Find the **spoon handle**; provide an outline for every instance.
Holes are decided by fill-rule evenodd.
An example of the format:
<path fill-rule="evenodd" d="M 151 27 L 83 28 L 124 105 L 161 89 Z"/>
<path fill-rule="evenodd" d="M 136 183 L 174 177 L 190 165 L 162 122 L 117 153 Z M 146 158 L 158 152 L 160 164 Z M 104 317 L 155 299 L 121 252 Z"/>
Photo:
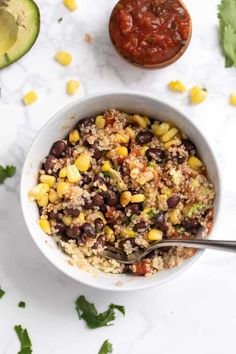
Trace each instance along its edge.
<path fill-rule="evenodd" d="M 174 239 L 176 240 L 163 240 L 161 243 L 165 246 L 174 246 L 191 247 L 199 249 L 210 249 L 224 251 L 232 252 L 236 252 L 236 241 L 227 241 L 217 240 L 199 239 L 179 240 Z M 152 246 L 155 247 L 155 245 Z"/>

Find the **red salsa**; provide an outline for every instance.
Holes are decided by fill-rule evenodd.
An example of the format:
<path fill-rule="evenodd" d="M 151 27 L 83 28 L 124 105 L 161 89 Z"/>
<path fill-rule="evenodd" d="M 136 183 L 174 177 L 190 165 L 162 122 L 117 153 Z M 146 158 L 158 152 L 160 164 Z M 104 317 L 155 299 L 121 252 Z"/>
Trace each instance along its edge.
<path fill-rule="evenodd" d="M 190 24 L 191 20 L 188 12 L 184 6 L 177 0 L 120 0 L 114 9 L 111 16 L 109 28 L 111 37 L 115 46 L 122 56 L 139 65 L 150 66 L 162 63 L 170 59 L 180 52 L 190 35 Z"/>

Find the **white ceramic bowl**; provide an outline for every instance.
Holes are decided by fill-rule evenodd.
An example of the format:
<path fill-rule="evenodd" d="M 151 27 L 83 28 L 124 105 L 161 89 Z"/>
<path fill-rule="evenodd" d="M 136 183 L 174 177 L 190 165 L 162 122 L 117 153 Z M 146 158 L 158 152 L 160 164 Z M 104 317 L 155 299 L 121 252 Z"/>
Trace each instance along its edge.
<path fill-rule="evenodd" d="M 69 265 L 67 261 L 68 257 L 62 253 L 51 237 L 45 234 L 40 228 L 37 223 L 39 217 L 38 210 L 36 203 L 28 201 L 28 193 L 37 182 L 38 171 L 42 161 L 48 153 L 53 142 L 60 139 L 64 138 L 72 127 L 82 118 L 93 116 L 104 111 L 109 108 L 115 108 L 130 112 L 144 114 L 160 120 L 167 120 L 174 123 L 187 134 L 196 145 L 201 156 L 207 167 L 210 178 L 214 184 L 217 192 L 217 196 L 215 202 L 215 219 L 213 233 L 216 227 L 216 223 L 219 210 L 220 190 L 220 185 L 219 172 L 214 155 L 202 133 L 196 127 L 191 121 L 178 111 L 154 98 L 134 93 L 122 92 L 124 93 L 114 92 L 94 95 L 74 102 L 58 112 L 42 129 L 34 141 L 25 161 L 21 179 L 21 201 L 24 217 L 31 236 L 41 251 L 56 267 L 69 276 L 78 281 L 87 285 L 105 290 L 122 291 L 143 289 L 161 284 L 166 281 L 171 279 L 185 270 L 202 254 L 202 251 L 198 251 L 195 256 L 185 262 L 181 265 L 170 270 L 165 270 L 149 278 L 123 275 L 107 275 L 103 273 L 94 276 L 76 267 Z"/>

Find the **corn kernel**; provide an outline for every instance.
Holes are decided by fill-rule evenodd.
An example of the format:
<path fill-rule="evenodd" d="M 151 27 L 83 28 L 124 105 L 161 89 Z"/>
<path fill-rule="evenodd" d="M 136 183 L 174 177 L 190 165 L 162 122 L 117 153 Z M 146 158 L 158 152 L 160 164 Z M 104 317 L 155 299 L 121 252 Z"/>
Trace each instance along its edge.
<path fill-rule="evenodd" d="M 172 224 L 173 223 L 175 225 L 179 224 L 180 222 L 180 211 L 177 209 L 173 209 L 175 210 L 171 210 L 169 213 L 169 217 Z"/>
<path fill-rule="evenodd" d="M 125 136 L 126 135 L 116 134 L 116 141 L 119 143 L 123 143 L 125 144 L 129 142 L 129 137 Z"/>
<path fill-rule="evenodd" d="M 45 194 L 49 191 L 49 185 L 44 183 L 40 183 L 34 187 L 33 188 L 29 193 L 29 196 L 31 200 L 37 200 L 41 198 Z"/>
<path fill-rule="evenodd" d="M 145 121 L 148 126 L 152 124 L 151 123 L 148 117 L 144 116 L 146 117 L 143 117 Z"/>
<path fill-rule="evenodd" d="M 55 55 L 55 60 L 59 63 L 64 66 L 66 66 L 70 65 L 72 61 L 72 57 L 70 53 L 63 51 L 59 52 Z"/>
<path fill-rule="evenodd" d="M 101 211 L 97 211 L 96 213 L 97 217 L 98 218 L 102 219 L 103 223 L 106 224 L 107 224 L 107 222 L 102 212 Z"/>
<path fill-rule="evenodd" d="M 25 105 L 29 105 L 35 102 L 37 99 L 38 98 L 36 93 L 33 91 L 28 92 L 26 95 L 23 96 L 23 101 Z"/>
<path fill-rule="evenodd" d="M 46 219 L 40 219 L 39 221 L 39 225 L 44 232 L 48 234 L 51 234 L 51 227 L 49 221 Z"/>
<path fill-rule="evenodd" d="M 110 162 L 109 161 L 105 161 L 101 169 L 103 172 L 109 172 L 112 167 Z"/>
<path fill-rule="evenodd" d="M 75 165 L 80 172 L 84 172 L 88 171 L 91 165 L 91 158 L 88 154 L 84 153 L 81 153 L 79 157 L 75 160 Z"/>
<path fill-rule="evenodd" d="M 55 190 L 53 189 L 52 188 L 49 192 L 49 200 L 51 203 L 55 203 L 58 199 L 58 196 Z"/>
<path fill-rule="evenodd" d="M 54 183 L 56 180 L 57 179 L 53 176 L 49 175 L 41 175 L 40 178 L 40 182 L 43 183 L 47 184 L 49 187 L 53 187 Z"/>
<path fill-rule="evenodd" d="M 78 182 L 81 178 L 81 176 L 76 166 L 74 165 L 69 165 L 71 166 L 67 166 L 67 178 L 69 182 L 73 183 Z"/>
<path fill-rule="evenodd" d="M 130 192 L 128 191 L 126 191 L 122 193 L 120 198 L 120 202 L 122 206 L 122 207 L 126 207 L 129 203 L 131 200 L 131 196 L 132 196 Z"/>
<path fill-rule="evenodd" d="M 191 168 L 197 170 L 198 172 L 201 168 L 203 164 L 201 160 L 194 156 L 191 156 L 188 160 L 188 164 Z"/>
<path fill-rule="evenodd" d="M 145 200 L 145 196 L 142 194 L 135 194 L 137 195 L 132 195 L 131 198 L 131 202 L 134 203 L 140 203 L 144 201 Z"/>
<path fill-rule="evenodd" d="M 165 148 L 167 149 L 173 145 L 179 146 L 180 144 L 181 146 L 181 140 L 179 138 L 175 137 L 176 138 L 172 139 L 166 143 L 164 145 Z"/>
<path fill-rule="evenodd" d="M 63 216 L 62 219 L 63 223 L 67 226 L 70 226 L 72 222 L 72 220 L 73 220 L 71 216 L 67 215 L 65 216 Z"/>
<path fill-rule="evenodd" d="M 149 231 L 148 235 L 148 239 L 151 241 L 161 241 L 163 237 L 163 232 L 157 229 L 153 229 Z"/>
<path fill-rule="evenodd" d="M 116 148 L 116 153 L 118 156 L 127 157 L 128 155 L 128 151 L 127 147 L 121 146 L 120 146 Z"/>
<path fill-rule="evenodd" d="M 130 229 L 126 228 L 124 228 L 121 232 L 122 236 L 126 238 L 135 238 L 136 235 L 134 231 Z"/>
<path fill-rule="evenodd" d="M 236 93 L 234 93 L 230 95 L 230 103 L 231 105 L 236 106 Z"/>
<path fill-rule="evenodd" d="M 71 144 L 73 144 L 77 143 L 80 139 L 79 131 L 76 129 L 72 130 L 69 134 L 69 140 Z"/>
<path fill-rule="evenodd" d="M 67 82 L 66 87 L 66 92 L 70 95 L 74 95 L 76 94 L 78 90 L 80 85 L 78 81 L 74 80 L 71 80 Z"/>
<path fill-rule="evenodd" d="M 104 228 L 104 230 L 106 237 L 107 241 L 111 242 L 115 242 L 115 236 L 114 232 L 110 227 L 106 225 Z"/>
<path fill-rule="evenodd" d="M 128 135 L 130 138 L 131 139 L 135 139 L 135 132 L 132 128 L 128 127 L 127 128 L 126 126 L 125 131 Z"/>
<path fill-rule="evenodd" d="M 142 128 L 143 128 L 143 129 L 147 127 L 147 124 L 144 118 L 138 115 L 134 115 L 132 118 L 132 121 L 136 123 Z"/>
<path fill-rule="evenodd" d="M 144 156 L 145 156 L 146 151 L 150 148 L 147 146 L 142 146 L 140 150 L 141 155 Z"/>
<path fill-rule="evenodd" d="M 178 133 L 178 129 L 176 128 L 171 128 L 169 131 L 162 136 L 162 141 L 165 143 L 169 141 Z"/>
<path fill-rule="evenodd" d="M 81 223 L 81 224 L 85 222 L 85 217 L 84 212 L 81 211 L 79 215 L 76 220 L 79 222 L 77 223 Z"/>
<path fill-rule="evenodd" d="M 106 120 L 105 120 L 104 116 L 100 115 L 96 117 L 95 124 L 98 129 L 102 129 L 104 128 L 106 124 Z"/>
<path fill-rule="evenodd" d="M 194 86 L 190 91 L 190 100 L 192 104 L 198 104 L 202 103 L 206 99 L 208 95 L 207 91 L 197 86 Z"/>
<path fill-rule="evenodd" d="M 59 175 L 59 177 L 62 178 L 66 178 L 67 174 L 67 170 L 66 167 L 64 167 L 60 170 Z"/>
<path fill-rule="evenodd" d="M 170 124 L 166 122 L 164 122 L 158 125 L 154 123 L 154 127 L 152 128 L 154 135 L 158 137 L 161 136 L 162 136 L 167 133 L 170 128 Z"/>
<path fill-rule="evenodd" d="M 59 182 L 57 186 L 57 194 L 59 198 L 62 198 L 67 192 L 69 187 L 68 183 L 64 182 Z"/>
<path fill-rule="evenodd" d="M 171 81 L 168 85 L 169 89 L 175 92 L 179 92 L 182 93 L 186 91 L 186 87 L 181 81 L 177 80 L 178 81 Z"/>
<path fill-rule="evenodd" d="M 64 4 L 69 10 L 73 12 L 74 11 L 76 10 L 78 6 L 77 5 L 76 0 L 64 0 Z"/>
<path fill-rule="evenodd" d="M 37 201 L 38 206 L 43 207 L 47 206 L 49 201 L 49 198 L 47 193 L 45 194 L 39 199 Z"/>

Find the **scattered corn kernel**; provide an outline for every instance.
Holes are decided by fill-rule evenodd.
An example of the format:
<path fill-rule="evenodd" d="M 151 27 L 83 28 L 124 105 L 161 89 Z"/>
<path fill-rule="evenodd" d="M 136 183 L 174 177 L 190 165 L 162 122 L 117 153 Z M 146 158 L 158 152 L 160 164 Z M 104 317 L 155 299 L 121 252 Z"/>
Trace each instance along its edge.
<path fill-rule="evenodd" d="M 69 10 L 73 12 L 74 11 L 76 10 L 78 6 L 77 7 L 77 3 L 76 0 L 64 0 L 64 4 Z"/>
<path fill-rule="evenodd" d="M 116 134 L 116 141 L 119 143 L 123 143 L 125 144 L 129 142 L 129 135 L 128 137 L 124 135 L 118 134 Z"/>
<path fill-rule="evenodd" d="M 164 122 L 158 125 L 154 123 L 155 127 L 152 129 L 155 136 L 162 136 L 167 133 L 170 128 L 170 124 L 166 122 Z"/>
<path fill-rule="evenodd" d="M 106 124 L 106 120 L 105 120 L 104 116 L 100 115 L 98 117 L 97 115 L 95 122 L 96 126 L 98 129 L 102 129 L 104 128 Z"/>
<path fill-rule="evenodd" d="M 76 165 L 69 165 L 71 166 L 67 166 L 67 178 L 69 182 L 73 183 L 78 182 L 81 178 L 81 176 Z"/>
<path fill-rule="evenodd" d="M 59 63 L 64 66 L 66 66 L 70 65 L 72 61 L 72 57 L 70 53 L 63 51 L 59 52 L 55 55 L 55 60 Z"/>
<path fill-rule="evenodd" d="M 37 201 L 38 206 L 43 207 L 47 206 L 49 201 L 49 197 L 47 192 L 46 194 L 45 194 L 39 199 Z"/>
<path fill-rule="evenodd" d="M 49 191 L 49 185 L 44 183 L 40 183 L 34 187 L 33 188 L 30 192 L 29 195 L 30 199 L 33 200 L 37 200 L 41 198 L 45 194 Z"/>
<path fill-rule="evenodd" d="M 46 219 L 40 219 L 39 221 L 39 225 L 44 232 L 48 234 L 51 234 L 51 227 L 49 221 Z"/>
<path fill-rule="evenodd" d="M 122 193 L 120 198 L 120 202 L 122 206 L 122 207 L 126 207 L 129 203 L 131 200 L 131 192 L 127 191 L 126 191 Z"/>
<path fill-rule="evenodd" d="M 68 183 L 64 182 L 59 182 L 57 186 L 57 194 L 59 198 L 61 198 L 65 195 L 68 190 L 69 186 Z"/>
<path fill-rule="evenodd" d="M 23 96 L 23 101 L 25 105 L 29 105 L 35 102 L 37 99 L 38 98 L 36 93 L 33 91 L 28 92 L 26 95 Z"/>
<path fill-rule="evenodd" d="M 56 180 L 57 179 L 53 176 L 49 175 L 41 175 L 40 178 L 40 182 L 43 183 L 47 184 L 49 187 L 53 187 L 54 183 Z"/>
<path fill-rule="evenodd" d="M 172 224 L 173 223 L 175 225 L 179 224 L 180 222 L 180 211 L 177 209 L 173 209 L 175 210 L 171 210 L 169 213 L 169 217 Z"/>
<path fill-rule="evenodd" d="M 135 238 L 136 235 L 134 231 L 130 229 L 126 228 L 124 228 L 121 232 L 122 236 L 126 238 Z"/>
<path fill-rule="evenodd" d="M 80 172 L 84 172 L 88 171 L 91 165 L 91 157 L 86 153 L 81 153 L 79 157 L 75 160 L 75 165 Z"/>
<path fill-rule="evenodd" d="M 176 128 L 171 128 L 169 131 L 162 136 L 162 141 L 165 143 L 169 141 L 178 133 L 178 129 Z"/>
<path fill-rule="evenodd" d="M 121 146 L 120 146 L 116 148 L 116 153 L 118 156 L 127 157 L 128 155 L 128 151 L 127 147 Z"/>
<path fill-rule="evenodd" d="M 128 127 L 127 128 L 126 126 L 125 131 L 128 135 L 130 138 L 131 139 L 135 139 L 135 132 L 132 128 Z"/>
<path fill-rule="evenodd" d="M 148 117 L 145 116 L 143 117 L 145 121 L 148 126 L 152 124 L 151 123 Z"/>
<path fill-rule="evenodd" d="M 49 200 L 51 203 L 55 203 L 58 199 L 58 196 L 55 190 L 53 189 L 52 188 L 49 192 Z"/>
<path fill-rule="evenodd" d="M 62 178 L 66 178 L 67 174 L 67 172 L 66 167 L 64 167 L 60 170 L 59 175 L 59 177 Z"/>
<path fill-rule="evenodd" d="M 66 88 L 66 92 L 70 95 L 74 95 L 76 94 L 78 90 L 80 85 L 78 81 L 74 80 L 71 80 L 67 82 Z"/>
<path fill-rule="evenodd" d="M 134 115 L 132 119 L 132 121 L 136 123 L 142 128 L 143 128 L 143 129 L 147 127 L 147 123 L 144 118 L 145 117 L 142 117 L 138 115 Z"/>
<path fill-rule="evenodd" d="M 84 223 L 85 221 L 85 217 L 84 212 L 81 211 L 77 219 L 78 222 L 80 223 Z"/>
<path fill-rule="evenodd" d="M 191 156 L 188 160 L 188 165 L 192 168 L 198 171 L 202 166 L 203 164 L 201 160 L 194 156 Z"/>
<path fill-rule="evenodd" d="M 76 129 L 72 130 L 69 134 L 69 140 L 71 144 L 73 144 L 77 143 L 80 139 L 79 131 Z"/>
<path fill-rule="evenodd" d="M 230 95 L 230 103 L 231 105 L 236 106 L 236 93 L 234 93 Z"/>
<path fill-rule="evenodd" d="M 153 229 L 149 231 L 148 235 L 148 239 L 151 241 L 161 241 L 163 237 L 163 232 L 157 229 Z"/>
<path fill-rule="evenodd" d="M 115 242 L 115 235 L 113 229 L 106 225 L 104 228 L 104 231 L 106 236 L 106 240 L 110 242 Z"/>
<path fill-rule="evenodd" d="M 149 147 L 144 145 L 144 146 L 141 147 L 140 152 L 142 156 L 145 156 L 146 151 L 150 148 Z"/>
<path fill-rule="evenodd" d="M 167 149 L 173 145 L 179 146 L 180 144 L 181 146 L 181 140 L 179 138 L 175 137 L 176 138 L 172 139 L 166 143 L 164 145 L 165 148 Z"/>
<path fill-rule="evenodd" d="M 103 172 L 109 172 L 112 167 L 110 162 L 109 161 L 105 161 L 101 169 Z"/>
<path fill-rule="evenodd" d="M 194 86 L 190 91 L 190 99 L 192 104 L 199 104 L 203 102 L 207 98 L 208 94 L 206 90 L 201 88 L 197 86 Z"/>
<path fill-rule="evenodd" d="M 186 91 L 186 87 L 181 81 L 177 80 L 178 81 L 171 81 L 168 85 L 169 89 L 175 92 L 179 92 L 182 93 Z"/>
<path fill-rule="evenodd" d="M 100 211 L 99 210 L 96 214 L 98 218 L 101 218 L 104 224 L 107 224 L 107 222 L 102 212 Z"/>
<path fill-rule="evenodd" d="M 73 220 L 71 216 L 67 215 L 65 216 L 63 216 L 62 219 L 63 223 L 67 226 L 70 226 L 72 222 L 72 220 Z"/>
<path fill-rule="evenodd" d="M 145 196 L 142 194 L 135 194 L 137 195 L 132 195 L 131 198 L 131 202 L 134 203 L 140 203 L 144 201 L 145 200 Z"/>

